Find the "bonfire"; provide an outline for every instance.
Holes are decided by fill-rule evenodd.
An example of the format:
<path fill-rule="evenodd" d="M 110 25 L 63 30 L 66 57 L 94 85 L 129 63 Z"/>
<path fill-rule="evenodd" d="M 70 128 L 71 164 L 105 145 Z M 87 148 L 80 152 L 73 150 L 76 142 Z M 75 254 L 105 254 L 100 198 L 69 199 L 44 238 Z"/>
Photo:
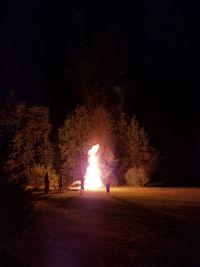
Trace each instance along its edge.
<path fill-rule="evenodd" d="M 88 166 L 86 170 L 86 173 L 84 177 L 85 182 L 84 187 L 87 190 L 95 190 L 100 188 L 103 186 L 101 178 L 101 175 L 99 167 L 98 157 L 99 145 L 97 144 L 95 145 L 93 145 L 91 149 L 88 152 Z"/>

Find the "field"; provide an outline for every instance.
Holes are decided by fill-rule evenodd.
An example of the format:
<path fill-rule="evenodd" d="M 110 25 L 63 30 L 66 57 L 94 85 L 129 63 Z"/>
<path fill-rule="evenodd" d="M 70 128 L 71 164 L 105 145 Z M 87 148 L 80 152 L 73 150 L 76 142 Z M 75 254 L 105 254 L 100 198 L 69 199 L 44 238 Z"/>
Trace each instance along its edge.
<path fill-rule="evenodd" d="M 27 242 L 23 247 L 18 246 L 12 254 L 19 259 L 20 266 L 55 267 L 77 267 L 134 266 L 200 266 L 200 189 L 196 188 L 111 188 L 111 195 L 106 195 L 104 191 L 90 192 L 85 192 L 81 196 L 78 191 L 68 191 L 61 194 L 57 194 L 52 192 L 48 195 L 39 194 L 37 205 L 38 216 Z"/>

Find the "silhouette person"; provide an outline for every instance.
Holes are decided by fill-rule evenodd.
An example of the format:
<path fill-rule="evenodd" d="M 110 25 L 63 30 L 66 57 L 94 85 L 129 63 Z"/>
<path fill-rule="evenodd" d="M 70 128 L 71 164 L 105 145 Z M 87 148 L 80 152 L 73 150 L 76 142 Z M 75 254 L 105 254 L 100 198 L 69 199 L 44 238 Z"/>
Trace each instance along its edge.
<path fill-rule="evenodd" d="M 50 185 L 49 175 L 47 171 L 44 177 L 44 185 L 45 183 L 44 192 L 46 194 L 48 194 L 49 190 L 49 183 Z"/>
<path fill-rule="evenodd" d="M 110 192 L 110 184 L 109 179 L 106 183 L 106 194 L 109 194 Z"/>
<path fill-rule="evenodd" d="M 62 193 L 63 182 L 62 175 L 60 175 L 58 182 L 58 193 Z"/>
<path fill-rule="evenodd" d="M 81 180 L 80 185 L 80 195 L 82 195 L 84 191 L 84 178 L 81 178 L 80 182 Z"/>

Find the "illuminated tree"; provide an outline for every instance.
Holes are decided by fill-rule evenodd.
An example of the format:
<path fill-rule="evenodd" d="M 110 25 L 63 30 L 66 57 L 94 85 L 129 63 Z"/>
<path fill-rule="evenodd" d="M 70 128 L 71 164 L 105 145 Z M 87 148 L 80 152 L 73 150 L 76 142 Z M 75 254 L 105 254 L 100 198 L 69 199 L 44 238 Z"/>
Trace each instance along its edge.
<path fill-rule="evenodd" d="M 64 175 L 70 184 L 73 180 L 79 180 L 83 179 L 86 170 L 87 162 L 87 151 L 95 144 L 99 144 L 100 148 L 98 154 L 100 162 L 101 174 L 104 181 L 108 178 L 112 178 L 111 183 L 123 182 L 125 177 L 128 183 L 144 185 L 147 184 L 150 180 L 151 175 L 155 170 L 159 161 L 159 155 L 149 143 L 149 140 L 145 132 L 144 128 L 139 126 L 138 122 L 134 115 L 130 120 L 126 114 L 120 114 L 119 120 L 116 122 L 108 111 L 102 106 L 98 106 L 94 108 L 77 107 L 74 114 L 70 114 L 68 115 L 64 125 L 59 131 L 59 145 L 61 157 L 61 168 Z M 119 179 L 116 181 L 115 177 Z"/>
<path fill-rule="evenodd" d="M 159 153 L 155 151 L 155 149 L 150 145 L 148 137 L 143 127 L 140 127 L 138 122 L 135 116 L 133 116 L 130 121 L 127 125 L 124 130 L 124 139 L 125 139 L 124 143 L 130 163 L 128 172 L 126 173 L 125 178 L 130 184 L 137 185 L 143 185 L 147 184 L 150 180 L 151 176 L 156 169 L 158 165 L 159 161 Z"/>
<path fill-rule="evenodd" d="M 28 170 L 36 164 L 46 166 L 44 167 L 52 166 L 53 161 L 53 151 L 51 142 L 49 141 L 49 137 L 51 130 L 51 126 L 48 115 L 49 111 L 47 107 L 39 107 L 35 106 L 26 108 L 20 123 L 20 127 L 13 138 L 11 146 L 11 152 L 8 160 L 6 164 L 6 168 L 9 172 L 11 177 L 15 178 L 18 177 L 26 177 Z"/>
<path fill-rule="evenodd" d="M 88 130 L 89 115 L 85 107 L 79 107 L 75 109 L 75 114 L 69 114 L 66 119 L 63 127 L 59 131 L 59 144 L 61 159 L 61 170 L 68 184 L 74 180 L 80 180 L 84 173 L 85 169 L 85 144 L 87 139 L 89 128 Z"/>
<path fill-rule="evenodd" d="M 109 178 L 111 183 L 116 185 L 118 182 L 115 177 L 114 174 L 113 170 L 116 164 L 116 159 L 114 154 L 115 146 L 115 137 L 114 133 L 115 129 L 115 122 L 112 115 L 102 106 L 97 106 L 92 112 L 91 116 L 90 129 L 89 143 L 90 147 L 93 144 L 97 143 L 101 146 L 100 147 L 99 155 L 102 178 L 104 182 Z"/>
<path fill-rule="evenodd" d="M 89 149 L 93 145 L 98 143 L 100 146 L 100 153 L 102 172 L 104 172 L 104 176 L 109 171 L 108 168 L 113 164 L 112 141 L 113 122 L 112 117 L 106 110 L 105 108 L 101 106 L 94 108 L 89 109 L 84 106 L 77 108 L 74 114 L 70 114 L 68 115 L 64 125 L 59 131 L 59 144 L 61 155 L 62 172 L 65 172 L 65 177 L 69 179 L 69 183 L 74 180 L 79 180 L 83 178 L 86 170 L 87 162 L 87 154 Z"/>

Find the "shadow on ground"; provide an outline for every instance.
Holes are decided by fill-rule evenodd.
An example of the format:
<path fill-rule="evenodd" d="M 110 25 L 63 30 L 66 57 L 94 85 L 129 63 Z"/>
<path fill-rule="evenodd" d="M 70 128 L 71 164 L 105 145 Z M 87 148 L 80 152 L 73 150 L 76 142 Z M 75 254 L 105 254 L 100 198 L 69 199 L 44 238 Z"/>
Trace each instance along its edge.
<path fill-rule="evenodd" d="M 184 210 L 182 213 L 174 211 L 172 212 L 155 208 L 147 207 L 136 202 L 130 202 L 116 197 L 108 196 L 104 194 L 85 194 L 81 197 L 76 193 L 73 197 L 66 194 L 56 195 L 40 196 L 38 203 L 39 218 L 35 228 L 36 237 L 27 251 L 21 254 L 27 266 L 50 267 L 56 266 L 78 267 L 125 266 L 200 266 L 199 250 L 200 240 L 200 227 L 198 222 L 184 215 Z"/>

